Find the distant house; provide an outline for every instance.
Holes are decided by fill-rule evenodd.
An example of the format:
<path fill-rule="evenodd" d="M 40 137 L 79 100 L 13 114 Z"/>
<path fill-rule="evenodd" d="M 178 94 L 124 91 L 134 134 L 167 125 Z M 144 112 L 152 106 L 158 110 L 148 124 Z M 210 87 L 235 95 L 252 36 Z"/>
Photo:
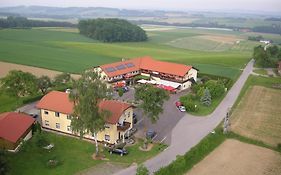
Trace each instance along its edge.
<path fill-rule="evenodd" d="M 22 113 L 12 112 L 7 112 L 5 113 L 0 114 L 0 148 L 3 149 L 11 151 L 17 151 L 20 146 L 20 144 L 22 140 L 26 141 L 32 137 L 32 126 L 36 120 L 31 117 L 27 115 Z"/>
<path fill-rule="evenodd" d="M 281 76 L 281 61 L 279 61 L 278 64 L 278 69 L 277 67 L 279 75 Z"/>
<path fill-rule="evenodd" d="M 197 74 L 198 70 L 192 66 L 188 65 L 162 61 L 156 60 L 149 56 L 145 56 L 147 57 L 143 57 L 126 60 L 122 60 L 122 61 L 109 64 L 102 65 L 97 67 L 94 67 L 93 70 L 99 73 L 104 81 L 112 85 L 115 85 L 121 82 L 126 82 L 127 84 L 131 82 L 135 76 L 140 75 L 148 77 L 152 80 L 158 85 L 168 86 L 178 90 L 183 90 L 191 87 L 192 83 L 197 82 Z"/>
<path fill-rule="evenodd" d="M 261 43 L 268 44 L 272 43 L 272 41 L 270 40 L 260 40 Z"/>
<path fill-rule="evenodd" d="M 71 115 L 73 112 L 74 104 L 70 101 L 68 93 L 56 91 L 52 91 L 43 97 L 37 105 L 37 108 L 40 109 L 40 113 L 42 121 L 42 127 L 46 129 L 52 130 L 72 135 L 78 135 L 78 133 L 74 133 L 71 128 Z M 104 100 L 99 103 L 99 107 L 110 112 L 110 117 L 106 118 L 106 122 L 105 129 L 102 131 L 97 133 L 97 139 L 99 142 L 103 142 L 111 144 L 115 144 L 119 141 L 124 141 L 125 136 L 133 126 L 133 109 L 132 105 L 114 100 Z M 88 139 L 94 140 L 93 134 L 89 133 L 83 136 Z"/>

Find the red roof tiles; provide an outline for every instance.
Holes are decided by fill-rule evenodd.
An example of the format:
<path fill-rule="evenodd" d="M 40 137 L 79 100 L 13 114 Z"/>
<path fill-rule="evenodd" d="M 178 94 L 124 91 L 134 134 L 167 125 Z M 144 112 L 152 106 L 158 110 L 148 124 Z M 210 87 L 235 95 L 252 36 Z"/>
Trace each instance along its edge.
<path fill-rule="evenodd" d="M 112 77 L 125 74 L 142 69 L 158 72 L 175 75 L 182 76 L 183 76 L 193 67 L 191 66 L 187 66 L 187 65 L 161 61 L 155 60 L 152 58 L 148 56 L 144 57 L 136 58 L 124 61 L 103 65 L 100 66 L 105 73 L 110 77 Z M 133 63 L 135 67 L 132 67 L 119 70 L 117 69 L 116 68 L 118 65 L 125 65 L 129 63 Z M 115 69 L 116 70 L 111 72 L 107 71 L 107 68 L 111 68 L 109 67 L 115 68 Z"/>
<path fill-rule="evenodd" d="M 67 114 L 71 114 L 73 111 L 74 103 L 69 100 L 69 94 L 62 92 L 56 91 L 52 91 L 43 97 L 39 102 L 36 107 L 40 109 L 44 109 L 62 113 Z M 111 116 L 106 119 L 107 122 L 112 124 L 116 124 L 121 116 L 123 112 L 131 106 L 130 104 L 124 103 L 118 101 L 112 100 L 104 100 L 99 103 L 99 107 L 102 109 L 110 111 L 111 115 Z"/>
<path fill-rule="evenodd" d="M 12 112 L 8 112 L 0 114 L 0 137 L 11 142 L 16 143 L 23 135 L 32 125 L 35 121 L 32 117 L 22 113 Z"/>

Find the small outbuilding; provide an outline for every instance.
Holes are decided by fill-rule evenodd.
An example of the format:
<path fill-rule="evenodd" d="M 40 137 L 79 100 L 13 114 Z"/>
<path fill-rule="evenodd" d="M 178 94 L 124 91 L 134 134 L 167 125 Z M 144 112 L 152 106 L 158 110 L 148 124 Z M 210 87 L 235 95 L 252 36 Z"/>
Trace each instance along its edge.
<path fill-rule="evenodd" d="M 16 112 L 8 112 L 0 114 L 0 148 L 3 149 L 10 151 L 16 152 L 20 146 L 22 140 L 26 141 L 32 137 L 32 127 L 35 122 L 35 119 L 25 114 Z"/>

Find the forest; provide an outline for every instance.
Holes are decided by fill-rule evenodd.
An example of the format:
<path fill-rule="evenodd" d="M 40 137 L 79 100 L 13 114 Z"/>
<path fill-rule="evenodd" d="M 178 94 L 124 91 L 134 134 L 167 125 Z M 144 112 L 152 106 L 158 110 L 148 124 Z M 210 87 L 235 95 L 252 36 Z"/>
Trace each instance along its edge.
<path fill-rule="evenodd" d="M 140 27 L 129 22 L 125 20 L 114 18 L 105 19 L 101 18 L 97 18 L 99 19 L 80 20 L 78 26 L 80 33 L 81 34 L 94 39 L 97 40 L 104 42 L 132 42 L 143 41 L 147 40 L 147 36 L 145 31 Z"/>

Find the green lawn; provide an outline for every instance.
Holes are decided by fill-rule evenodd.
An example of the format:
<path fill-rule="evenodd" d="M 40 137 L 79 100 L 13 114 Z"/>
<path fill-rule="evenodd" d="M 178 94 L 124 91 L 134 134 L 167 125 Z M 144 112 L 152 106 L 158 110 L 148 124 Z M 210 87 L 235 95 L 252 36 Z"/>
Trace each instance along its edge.
<path fill-rule="evenodd" d="M 102 64 L 119 61 L 123 58 L 131 58 L 149 55 L 157 59 L 194 65 L 201 70 L 199 72 L 217 75 L 224 75 L 230 78 L 235 79 L 239 73 L 241 68 L 247 63 L 251 56 L 251 51 L 236 49 L 219 52 L 195 50 L 174 47 L 167 44 L 168 42 L 182 38 L 194 37 L 194 36 L 213 33 L 220 34 L 227 34 L 240 35 L 236 32 L 216 31 L 208 31 L 189 29 L 177 29 L 166 31 L 152 31 L 148 32 L 149 38 L 148 42 L 116 43 L 101 43 L 80 35 L 72 29 L 54 29 L 50 30 L 38 29 L 6 29 L 0 30 L 0 61 L 3 61 L 40 67 L 67 72 L 79 73 L 88 68 Z"/>
<path fill-rule="evenodd" d="M 252 71 L 258 74 L 264 75 L 268 75 L 267 71 L 264 69 L 255 69 Z"/>
<path fill-rule="evenodd" d="M 32 139 L 26 143 L 26 149 L 17 153 L 9 153 L 8 159 L 11 167 L 10 172 L 13 175 L 21 174 L 22 175 L 38 174 L 42 175 L 46 174 L 59 175 L 69 175 L 94 166 L 101 163 L 108 161 L 123 163 L 129 165 L 134 162 L 140 163 L 149 158 L 154 156 L 165 149 L 167 146 L 157 144 L 153 147 L 151 151 L 145 152 L 139 150 L 138 147 L 141 145 L 137 144 L 128 148 L 129 154 L 122 157 L 118 155 L 110 155 L 105 149 L 104 152 L 108 160 L 103 161 L 101 160 L 93 160 L 91 156 L 95 151 L 94 144 L 82 140 L 50 133 L 46 133 L 48 139 L 56 146 L 51 151 L 47 151 L 41 148 L 36 147 L 34 141 Z M 54 168 L 48 168 L 46 164 L 49 159 L 53 159 L 54 157 L 62 163 Z"/>

